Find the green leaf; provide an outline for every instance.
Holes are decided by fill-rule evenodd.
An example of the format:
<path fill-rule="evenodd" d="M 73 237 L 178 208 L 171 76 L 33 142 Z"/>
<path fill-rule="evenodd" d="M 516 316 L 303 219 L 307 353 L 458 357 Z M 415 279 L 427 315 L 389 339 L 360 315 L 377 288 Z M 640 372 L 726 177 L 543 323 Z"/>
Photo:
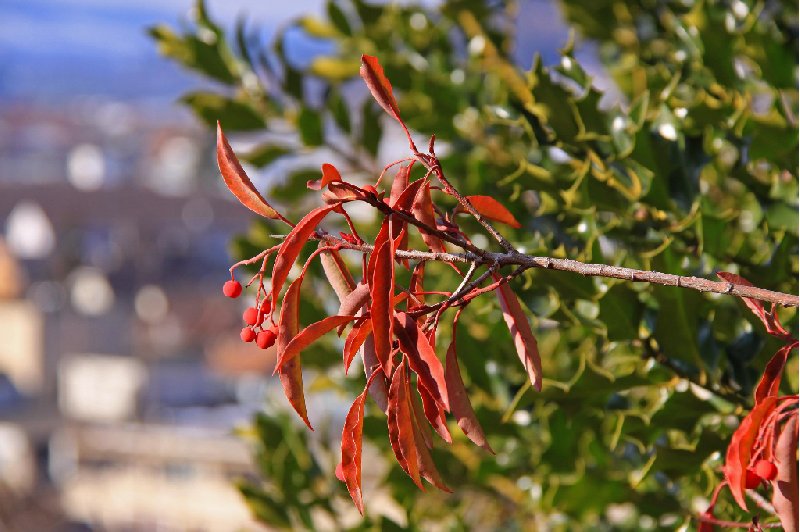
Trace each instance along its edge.
<path fill-rule="evenodd" d="M 372 99 L 367 99 L 362 106 L 362 119 L 360 140 L 365 149 L 374 157 L 376 158 L 382 135 L 382 128 L 380 120 L 383 115 L 382 111 L 374 105 Z"/>
<path fill-rule="evenodd" d="M 222 123 L 226 131 L 251 131 L 263 129 L 265 125 L 265 119 L 247 102 L 230 99 L 218 94 L 209 92 L 192 92 L 183 96 L 180 101 L 188 106 L 207 124 L 212 127 L 216 127 L 217 120 Z"/>
<path fill-rule="evenodd" d="M 297 118 L 297 123 L 303 144 L 307 146 L 320 146 L 324 141 L 323 123 L 321 113 L 309 107 L 303 106 Z"/>
<path fill-rule="evenodd" d="M 327 0 L 326 6 L 328 17 L 335 28 L 342 34 L 348 36 L 352 35 L 352 31 L 346 16 L 335 0 Z"/>
<path fill-rule="evenodd" d="M 277 159 L 286 155 L 294 152 L 293 148 L 269 144 L 264 144 L 257 147 L 246 154 L 240 155 L 240 159 L 249 163 L 257 167 L 264 167 L 269 165 Z"/>
<path fill-rule="evenodd" d="M 337 89 L 332 89 L 331 92 L 326 100 L 327 104 L 327 107 L 331 114 L 337 127 L 347 134 L 350 134 L 351 130 L 350 110 L 340 91 Z"/>
<path fill-rule="evenodd" d="M 224 42 L 215 37 L 211 42 L 207 42 L 193 35 L 179 36 L 165 25 L 157 25 L 148 29 L 149 35 L 157 41 L 159 50 L 163 55 L 173 58 L 185 66 L 203 73 L 211 78 L 226 84 L 233 84 L 237 79 L 234 62 L 231 56 L 224 47 Z"/>
<path fill-rule="evenodd" d="M 606 325 L 608 339 L 613 341 L 630 340 L 638 338 L 639 334 L 639 325 L 642 315 L 642 306 L 639 301 L 636 293 L 625 284 L 616 284 L 607 291 L 599 301 L 599 320 Z"/>

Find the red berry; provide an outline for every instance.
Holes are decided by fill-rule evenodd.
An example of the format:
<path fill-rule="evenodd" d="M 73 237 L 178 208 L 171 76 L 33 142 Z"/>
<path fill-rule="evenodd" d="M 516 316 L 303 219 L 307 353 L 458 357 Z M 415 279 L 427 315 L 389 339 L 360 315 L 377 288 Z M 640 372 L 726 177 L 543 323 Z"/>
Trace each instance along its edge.
<path fill-rule="evenodd" d="M 756 474 L 763 479 L 767 481 L 773 480 L 777 477 L 778 470 L 775 464 L 768 460 L 762 459 L 757 462 L 753 468 Z"/>
<path fill-rule="evenodd" d="M 240 337 L 242 341 L 248 343 L 254 341 L 256 338 L 256 333 L 250 327 L 246 327 L 241 330 Z"/>
<path fill-rule="evenodd" d="M 270 329 L 258 333 L 256 340 L 257 345 L 262 349 L 266 349 L 274 345 L 276 339 L 276 335 L 274 331 Z"/>
<path fill-rule="evenodd" d="M 763 479 L 752 469 L 747 469 L 746 472 L 745 485 L 746 489 L 755 489 L 759 486 Z"/>
<path fill-rule="evenodd" d="M 243 319 L 245 323 L 252 326 L 259 325 L 263 320 L 263 315 L 254 307 L 249 307 L 244 311 L 243 315 Z"/>
<path fill-rule="evenodd" d="M 225 296 L 232 298 L 237 298 L 242 292 L 242 288 L 241 284 L 237 281 L 233 280 L 228 280 L 223 286 L 223 292 Z"/>
<path fill-rule="evenodd" d="M 272 309 L 271 302 L 269 299 L 266 299 L 261 303 L 260 308 L 262 314 L 265 315 L 269 314 Z"/>

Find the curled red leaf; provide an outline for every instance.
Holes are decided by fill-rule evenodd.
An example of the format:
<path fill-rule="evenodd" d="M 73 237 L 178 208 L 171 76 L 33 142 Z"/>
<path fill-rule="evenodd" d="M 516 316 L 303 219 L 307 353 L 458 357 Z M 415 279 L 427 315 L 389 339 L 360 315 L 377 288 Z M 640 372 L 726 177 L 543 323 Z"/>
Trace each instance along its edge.
<path fill-rule="evenodd" d="M 425 422 L 426 418 L 422 404 L 410 393 L 410 402 L 414 413 L 415 429 L 421 436 L 422 442 L 427 449 L 431 449 L 433 445 L 431 426 Z M 425 389 L 419 386 L 419 381 L 417 381 L 417 389 Z M 422 447 L 418 441 L 418 447 Z"/>
<path fill-rule="evenodd" d="M 420 189 L 420 187 L 426 183 L 422 178 L 409 184 L 400 194 L 394 202 L 390 203 L 390 206 L 394 209 L 400 211 L 411 211 L 413 203 Z"/>
<path fill-rule="evenodd" d="M 774 336 L 788 340 L 792 337 L 781 324 L 774 312 L 767 313 L 762 302 L 752 298 L 742 297 L 741 299 L 745 304 L 763 323 L 768 333 Z M 738 275 L 726 272 L 718 272 L 717 275 L 726 282 L 736 285 L 749 286 L 754 286 L 750 282 Z"/>
<path fill-rule="evenodd" d="M 524 313 L 518 300 L 508 283 L 503 283 L 495 290 L 502 310 L 504 319 L 511 333 L 518 356 L 524 367 L 534 388 L 540 392 L 542 383 L 542 375 L 541 362 L 538 350 L 538 346 L 525 313 Z M 494 279 L 499 279 L 495 274 Z"/>
<path fill-rule="evenodd" d="M 280 314 L 278 325 L 278 332 L 276 344 L 278 353 L 285 351 L 286 347 L 296 335 L 299 329 L 299 295 L 303 277 L 301 276 L 290 284 L 285 295 Z M 296 358 L 279 370 L 279 377 L 286 396 L 292 406 L 307 426 L 313 430 L 307 415 L 306 405 L 304 397 L 302 371 L 300 359 Z"/>
<path fill-rule="evenodd" d="M 432 202 L 430 188 L 430 184 L 426 182 L 418 191 L 414 200 L 412 207 L 412 212 L 416 218 L 432 228 L 436 227 L 435 215 Z M 425 243 L 432 252 L 446 252 L 445 246 L 440 238 L 420 228 L 420 233 Z"/>
<path fill-rule="evenodd" d="M 411 298 L 408 303 L 410 307 L 412 304 L 412 298 L 415 305 L 423 305 L 425 302 L 424 279 L 425 275 L 425 261 L 420 261 L 414 266 L 409 283 L 409 293 L 411 294 Z"/>
<path fill-rule="evenodd" d="M 340 316 L 330 316 L 308 326 L 298 333 L 283 350 L 279 350 L 276 371 L 280 370 L 283 366 L 297 356 L 304 349 L 328 332 L 340 325 L 356 319 L 356 316 Z"/>
<path fill-rule="evenodd" d="M 798 346 L 798 342 L 795 341 L 780 348 L 770 360 L 765 368 L 765 370 L 756 388 L 754 394 L 756 404 L 761 403 L 766 397 L 775 396 L 777 397 L 784 369 L 791 351 Z"/>
<path fill-rule="evenodd" d="M 383 412 L 388 412 L 388 404 L 389 382 L 385 375 L 382 371 L 377 374 L 368 387 L 369 394 Z M 375 375 L 375 369 L 379 368 L 380 364 L 375 352 L 374 339 L 373 335 L 369 333 L 366 338 L 360 352 L 366 376 Z"/>
<path fill-rule="evenodd" d="M 417 445 L 414 432 L 413 412 L 410 401 L 410 394 L 409 381 L 405 363 L 401 362 L 393 374 L 389 391 L 388 423 L 390 442 L 398 462 L 419 488 L 424 491 L 420 476 L 419 467 Z"/>
<path fill-rule="evenodd" d="M 402 350 L 408 357 L 411 367 L 421 380 L 422 384 L 430 394 L 432 398 L 446 410 L 450 409 L 444 374 L 444 369 L 427 337 L 421 330 L 417 322 L 404 312 L 399 311 L 395 313 L 394 324 L 394 331 Z"/>
<path fill-rule="evenodd" d="M 358 284 L 355 289 L 342 299 L 338 314 L 339 315 L 355 315 L 368 301 L 370 294 L 370 287 L 365 284 Z M 344 326 L 343 324 L 337 332 L 341 334 Z"/>
<path fill-rule="evenodd" d="M 308 241 L 319 223 L 335 206 L 315 208 L 301 220 L 287 235 L 278 251 L 273 268 L 271 283 L 272 283 L 271 301 L 279 301 L 279 293 L 290 271 L 302 248 Z"/>
<path fill-rule="evenodd" d="M 734 498 L 741 508 L 746 511 L 747 507 L 745 498 L 746 484 L 746 472 L 750 462 L 752 450 L 763 421 L 776 406 L 777 397 L 772 396 L 766 398 L 759 404 L 744 418 L 732 437 L 726 455 L 725 464 L 723 468 L 725 477 Z"/>
<path fill-rule="evenodd" d="M 362 466 L 362 448 L 364 405 L 366 397 L 366 391 L 356 397 L 348 412 L 342 432 L 341 451 L 341 473 L 350 495 L 357 508 L 362 515 L 364 511 L 361 480 Z"/>
<path fill-rule="evenodd" d="M 367 337 L 372 331 L 372 324 L 370 319 L 367 319 L 362 322 L 355 325 L 347 337 L 345 341 L 343 352 L 343 361 L 345 374 L 347 374 L 351 363 L 355 355 L 365 342 Z"/>
<path fill-rule="evenodd" d="M 430 439 L 430 434 L 423 433 L 423 427 L 427 428 L 418 410 L 418 406 L 412 409 L 412 413 L 415 419 L 413 425 L 413 433 L 415 445 L 417 453 L 418 465 L 420 476 L 439 489 L 446 492 L 451 493 L 452 491 L 444 482 L 433 460 L 429 450 L 432 446 Z M 418 405 L 409 391 L 408 400 L 412 405 Z"/>
<path fill-rule="evenodd" d="M 337 169 L 332 164 L 324 163 L 321 168 L 322 174 L 322 178 L 318 180 L 311 180 L 307 181 L 307 188 L 314 190 L 320 190 L 325 187 L 326 187 L 331 183 L 338 182 L 342 182 L 341 176 Z"/>
<path fill-rule="evenodd" d="M 704 518 L 714 519 L 714 511 L 720 492 L 727 485 L 724 481 L 716 487 L 713 493 L 711 501 L 708 508 L 702 515 Z M 710 522 L 701 520 L 698 526 L 698 532 L 713 532 L 714 526 Z"/>
<path fill-rule="evenodd" d="M 407 165 L 403 166 L 401 165 L 394 178 L 391 189 L 389 199 L 389 204 L 394 209 L 398 199 L 409 185 L 410 172 L 412 165 Z"/>
<path fill-rule="evenodd" d="M 399 112 L 398 106 L 394 97 L 391 84 L 385 75 L 382 67 L 379 63 L 377 58 L 367 55 L 362 55 L 361 62 L 360 74 L 374 98 L 386 112 L 398 121 L 402 123 Z"/>
<path fill-rule="evenodd" d="M 485 218 L 505 224 L 518 229 L 521 225 L 509 210 L 494 198 L 490 196 L 477 195 L 466 197 L 478 213 Z M 460 204 L 455 212 L 466 212 Z"/>
<path fill-rule="evenodd" d="M 342 203 L 352 201 L 357 199 L 360 197 L 358 192 L 351 186 L 345 183 L 335 182 L 327 184 L 327 189 L 322 192 L 322 199 L 327 204 Z"/>
<path fill-rule="evenodd" d="M 772 481 L 773 491 L 772 503 L 779 517 L 785 531 L 792 532 L 798 532 L 798 522 L 800 518 L 800 506 L 798 502 L 798 460 L 797 456 L 798 442 L 798 416 L 796 411 L 790 420 L 783 426 L 780 434 L 777 439 L 774 455 L 778 471 L 777 477 Z"/>
<path fill-rule="evenodd" d="M 378 248 L 376 242 L 374 268 L 370 285 L 370 295 L 371 299 L 370 314 L 372 321 L 375 350 L 376 355 L 386 376 L 391 375 L 392 366 L 391 351 L 391 342 L 393 325 L 391 317 L 392 313 L 392 301 L 394 293 L 394 271 L 392 247 L 391 239 L 387 238 Z"/>
<path fill-rule="evenodd" d="M 243 205 L 252 211 L 264 217 L 283 221 L 291 226 L 291 223 L 287 220 L 270 205 L 257 190 L 243 169 L 238 159 L 232 149 L 218 121 L 217 126 L 217 160 L 220 171 L 226 186 Z"/>
<path fill-rule="evenodd" d="M 459 427 L 466 436 L 477 445 L 483 448 L 492 454 L 495 454 L 488 442 L 472 406 L 461 376 L 457 358 L 456 341 L 457 322 L 460 310 L 454 321 L 452 339 L 447 351 L 445 371 L 445 377 L 452 413 L 456 419 Z"/>
<path fill-rule="evenodd" d="M 348 268 L 338 251 L 334 250 L 328 250 L 320 254 L 320 261 L 325 275 L 341 302 L 355 289 L 356 285 Z M 326 247 L 325 242 L 320 242 L 319 247 Z M 344 313 L 339 312 L 340 315 Z"/>
<path fill-rule="evenodd" d="M 447 427 L 444 408 L 436 402 L 428 391 L 421 383 L 420 379 L 417 380 L 417 390 L 422 400 L 423 412 L 429 423 L 440 437 L 448 443 L 452 443 L 452 438 Z"/>

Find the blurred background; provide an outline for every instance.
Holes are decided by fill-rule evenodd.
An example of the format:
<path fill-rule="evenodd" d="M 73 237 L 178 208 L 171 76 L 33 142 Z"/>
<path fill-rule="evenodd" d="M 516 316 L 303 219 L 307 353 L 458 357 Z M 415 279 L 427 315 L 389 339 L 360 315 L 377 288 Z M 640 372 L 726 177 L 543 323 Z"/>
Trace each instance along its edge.
<path fill-rule="evenodd" d="M 157 23 L 181 25 L 189 16 L 193 1 L 6 0 L 0 4 L 0 272 L 0 530 L 92 530 L 96 529 L 221 530 L 256 527 L 230 480 L 250 474 L 249 449 L 232 431 L 249 420 L 276 382 L 268 378 L 275 354 L 238 341 L 240 306 L 221 297 L 220 288 L 230 262 L 227 240 L 247 229 L 252 215 L 232 200 L 220 184 L 214 162 L 212 134 L 175 101 L 179 95 L 206 83 L 160 56 L 146 29 Z M 228 28 L 245 10 L 267 37 L 290 18 L 323 10 L 322 1 L 265 2 L 253 0 L 209 0 L 206 7 Z M 522 8 L 517 56 L 529 59 L 535 49 L 551 59 L 568 34 L 555 5 L 534 1 L 537 16 Z M 270 176 L 253 176 L 261 187 Z"/>

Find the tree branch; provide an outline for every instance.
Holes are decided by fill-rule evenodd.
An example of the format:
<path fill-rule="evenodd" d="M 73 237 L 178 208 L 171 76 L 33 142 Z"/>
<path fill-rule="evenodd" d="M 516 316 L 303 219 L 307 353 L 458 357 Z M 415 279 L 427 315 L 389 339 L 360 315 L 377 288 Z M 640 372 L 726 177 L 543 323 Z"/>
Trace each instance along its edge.
<path fill-rule="evenodd" d="M 600 264 L 584 263 L 576 260 L 526 255 L 515 251 L 502 253 L 486 252 L 479 254 L 470 252 L 462 253 L 442 253 L 412 250 L 396 250 L 396 256 L 403 259 L 486 265 L 496 264 L 500 266 L 513 265 L 535 268 L 550 269 L 581 274 L 585 276 L 624 279 L 624 280 L 684 288 L 702 292 L 724 294 L 755 299 L 788 307 L 798 307 L 800 300 L 797 295 L 783 293 L 750 286 L 714 281 L 702 278 L 686 276 Z M 361 245 L 352 244 L 328 234 L 318 232 L 317 238 L 341 245 L 341 249 L 348 249 L 364 252 L 371 252 L 373 247 L 367 244 Z"/>

